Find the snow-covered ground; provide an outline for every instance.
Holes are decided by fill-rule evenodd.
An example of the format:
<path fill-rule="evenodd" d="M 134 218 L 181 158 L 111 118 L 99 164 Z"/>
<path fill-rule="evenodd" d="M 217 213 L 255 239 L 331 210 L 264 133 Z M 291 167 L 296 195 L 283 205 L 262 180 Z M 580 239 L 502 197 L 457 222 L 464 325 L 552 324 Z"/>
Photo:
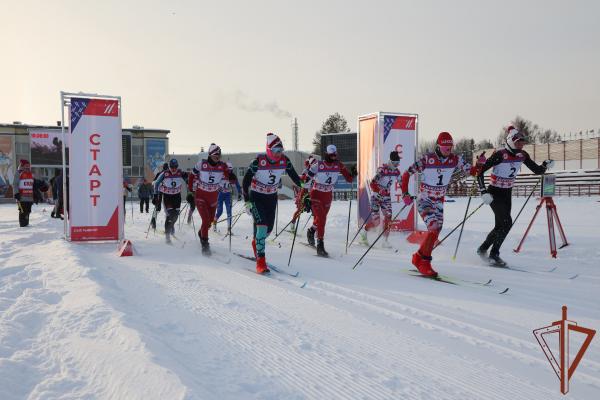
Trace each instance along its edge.
<path fill-rule="evenodd" d="M 569 306 L 569 318 L 588 328 L 600 329 L 600 204 L 596 198 L 559 198 L 555 201 L 571 245 L 560 250 L 557 260 L 549 257 L 545 212 L 539 216 L 521 254 L 512 253 L 534 211 L 535 201 L 530 202 L 506 241 L 502 255 L 513 266 L 529 272 L 484 267 L 474 251 L 492 225 L 493 213 L 485 206 L 467 223 L 457 261 L 451 261 L 457 235 L 453 236 L 434 252 L 434 268 L 459 282 L 460 286 L 409 276 L 410 256 L 417 246 L 407 243 L 402 234 L 394 234 L 391 241 L 397 252 L 377 246 L 354 272 L 351 267 L 366 248 L 354 245 L 345 256 L 347 202 L 334 202 L 327 228 L 326 246 L 334 258 L 317 258 L 312 249 L 297 243 L 290 269 L 301 271 L 299 278 L 262 277 L 252 273 L 253 263 L 233 255 L 229 264 L 203 257 L 192 228 L 182 224 L 174 246 L 166 245 L 160 233 L 145 235 L 149 217 L 135 212 L 134 224 L 128 211 L 126 234 L 139 252 L 135 257 L 117 258 L 114 244 L 71 244 L 62 240 L 62 221 L 49 218 L 50 206 L 34 206 L 30 228 L 18 228 L 16 205 L 0 205 L 0 399 L 503 399 L 561 399 L 558 380 L 531 332 L 561 318 L 561 305 Z M 596 336 L 572 379 L 569 399 L 600 399 L 600 339 Z M 232 250 L 250 255 L 251 223 L 246 214 L 235 227 Z M 285 267 L 292 237 L 284 232 L 279 245 L 268 243 L 268 261 Z M 446 203 L 445 233 L 463 216 L 466 199 Z M 211 245 L 226 257 L 227 241 L 212 233 Z M 290 217 L 293 204 L 281 201 L 279 227 Z M 525 199 L 514 199 L 513 216 Z M 492 278 L 492 285 L 484 286 L 465 282 L 485 282 Z"/>

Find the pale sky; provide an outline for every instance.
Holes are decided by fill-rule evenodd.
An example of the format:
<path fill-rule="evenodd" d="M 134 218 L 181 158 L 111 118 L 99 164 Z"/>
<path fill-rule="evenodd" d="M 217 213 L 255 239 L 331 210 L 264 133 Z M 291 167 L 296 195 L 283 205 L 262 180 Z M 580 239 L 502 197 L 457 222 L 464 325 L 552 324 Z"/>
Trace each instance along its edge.
<path fill-rule="evenodd" d="M 0 0 L 0 122 L 51 124 L 60 119 L 59 91 L 86 92 L 123 96 L 123 127 L 170 128 L 170 152 L 194 153 L 214 141 L 226 151 L 263 151 L 266 131 L 280 134 L 287 148 L 291 148 L 291 116 L 298 117 L 301 149 L 309 149 L 313 135 L 327 116 L 339 111 L 355 129 L 358 116 L 375 111 L 419 113 L 421 138 L 433 139 L 441 129 L 449 131 L 457 138 L 494 139 L 502 126 L 517 114 L 558 132 L 600 129 L 600 1 L 294 1 L 60 1 Z"/>

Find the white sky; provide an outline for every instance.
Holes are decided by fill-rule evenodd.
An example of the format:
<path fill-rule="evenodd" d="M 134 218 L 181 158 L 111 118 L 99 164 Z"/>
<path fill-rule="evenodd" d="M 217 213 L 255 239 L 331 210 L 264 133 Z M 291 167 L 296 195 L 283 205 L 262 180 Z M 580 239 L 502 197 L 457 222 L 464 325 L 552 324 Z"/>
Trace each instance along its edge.
<path fill-rule="evenodd" d="M 558 132 L 600 129 L 600 1 L 592 1 L 294 1 L 54 1 L 0 0 L 0 122 L 19 120 L 26 123 L 53 124 L 60 119 L 59 91 L 80 91 L 123 96 L 123 127 L 140 126 L 171 129 L 170 151 L 191 154 L 215 140 L 226 151 L 259 151 L 264 148 L 265 132 L 274 131 L 291 147 L 291 114 L 299 119 L 301 149 L 309 149 L 312 137 L 327 116 L 338 111 L 355 127 L 357 116 L 374 111 L 413 112 L 420 114 L 420 136 L 430 140 L 441 130 L 451 131 L 455 137 L 495 138 L 501 127 L 517 114 Z"/>

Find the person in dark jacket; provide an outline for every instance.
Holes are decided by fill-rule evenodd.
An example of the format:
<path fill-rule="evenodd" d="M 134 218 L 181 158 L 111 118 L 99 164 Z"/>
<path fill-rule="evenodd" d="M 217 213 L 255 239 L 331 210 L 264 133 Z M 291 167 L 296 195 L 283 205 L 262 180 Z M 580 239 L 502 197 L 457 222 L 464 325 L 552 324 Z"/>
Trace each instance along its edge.
<path fill-rule="evenodd" d="M 146 213 L 149 213 L 149 203 L 153 193 L 152 185 L 144 177 L 143 181 L 138 188 L 138 197 L 140 201 L 140 213 L 143 213 L 144 206 L 145 204 L 145 209 Z"/>
<path fill-rule="evenodd" d="M 500 258 L 500 249 L 512 226 L 511 210 L 512 188 L 522 164 L 528 167 L 534 174 L 541 175 L 545 173 L 547 168 L 551 168 L 554 163 L 552 160 L 546 160 L 540 165 L 536 164 L 523 148 L 526 139 L 524 135 L 511 125 L 507 129 L 507 135 L 504 147 L 496 150 L 486 161 L 478 173 L 478 184 L 484 203 L 490 205 L 495 217 L 495 226 L 489 233 L 484 241 L 477 250 L 477 254 L 491 265 L 502 267 L 506 266 L 506 262 Z M 484 173 L 493 167 L 489 185 L 485 188 Z M 490 248 L 489 256 L 486 254 Z"/>

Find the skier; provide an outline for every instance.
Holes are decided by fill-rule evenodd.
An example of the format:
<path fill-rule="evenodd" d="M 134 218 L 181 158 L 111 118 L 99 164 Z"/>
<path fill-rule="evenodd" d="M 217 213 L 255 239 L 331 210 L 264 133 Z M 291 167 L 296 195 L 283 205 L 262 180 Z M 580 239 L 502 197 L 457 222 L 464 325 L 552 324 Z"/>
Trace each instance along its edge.
<path fill-rule="evenodd" d="M 208 256 L 211 254 L 209 242 L 209 228 L 214 218 L 217 205 L 218 195 L 220 186 L 225 179 L 232 183 L 237 182 L 237 178 L 224 162 L 220 161 L 221 155 L 221 148 L 217 145 L 213 143 L 209 146 L 208 158 L 198 161 L 191 174 L 188 181 L 188 190 L 187 201 L 193 200 L 202 220 L 201 226 L 198 234 L 200 238 L 203 254 Z"/>
<path fill-rule="evenodd" d="M 32 204 L 34 200 L 33 195 L 34 177 L 31 171 L 29 160 L 21 159 L 13 181 L 13 185 L 14 197 L 17 202 L 19 213 L 19 221 L 20 227 L 25 227 L 29 225 L 29 218 L 31 211 Z"/>
<path fill-rule="evenodd" d="M 175 231 L 174 225 L 178 218 L 181 204 L 181 191 L 187 179 L 188 174 L 179 169 L 178 161 L 173 158 L 168 162 L 168 169 L 160 173 L 154 184 L 154 194 L 152 203 L 160 212 L 160 200 L 159 193 L 162 197 L 166 214 L 165 229 L 166 243 L 171 244 L 171 235 L 174 235 Z"/>
<path fill-rule="evenodd" d="M 307 175 L 311 178 L 312 184 L 310 191 L 310 200 L 313 217 L 313 224 L 307 231 L 307 238 L 310 245 L 315 247 L 315 231 L 317 234 L 317 255 L 324 257 L 329 256 L 324 247 L 324 234 L 327 217 L 333 197 L 333 188 L 336 183 L 340 173 L 343 175 L 347 182 L 352 182 L 353 178 L 351 174 L 342 162 L 338 160 L 337 149 L 335 145 L 331 144 L 326 147 L 326 153 L 321 161 L 314 160 L 307 170 Z"/>
<path fill-rule="evenodd" d="M 162 201 L 162 194 L 161 192 L 157 193 L 153 190 L 153 199 L 152 203 L 155 204 L 155 209 L 151 218 L 151 220 L 150 224 L 153 230 L 156 230 L 156 216 L 159 211 L 160 213 Z M 163 172 L 168 170 L 169 166 L 168 163 L 164 162 L 162 166 L 162 171 L 161 171 L 156 174 L 152 183 L 153 188 L 154 184 L 158 178 Z M 158 195 L 158 198 L 156 200 L 156 205 L 154 199 L 155 195 Z"/>
<path fill-rule="evenodd" d="M 483 202 L 491 207 L 495 217 L 495 226 L 477 250 L 477 254 L 492 265 L 502 267 L 507 265 L 499 256 L 501 246 L 512 226 L 511 209 L 512 187 L 523 162 L 534 174 L 541 175 L 554 164 L 554 160 L 545 160 L 540 166 L 534 162 L 526 151 L 522 150 L 526 139 L 524 135 L 511 125 L 506 130 L 507 135 L 504 147 L 495 151 L 487 160 L 478 175 L 478 183 Z M 486 190 L 484 180 L 484 172 L 493 167 L 490 182 Z M 485 255 L 491 246 L 489 257 Z"/>
<path fill-rule="evenodd" d="M 218 203 L 216 214 L 212 224 L 215 231 L 217 222 L 223 212 L 223 206 L 224 204 L 227 212 L 228 227 L 231 227 L 232 219 L 232 203 L 231 182 L 234 182 L 237 192 L 237 199 L 239 202 L 242 198 L 241 189 L 237 176 L 233 172 L 233 165 L 229 162 L 226 163 L 231 180 L 222 180 L 220 186 L 219 186 Z"/>
<path fill-rule="evenodd" d="M 390 193 L 390 189 L 392 185 L 397 183 L 401 176 L 401 171 L 397 168 L 400 164 L 400 157 L 398 151 L 391 151 L 389 157 L 389 161 L 381 165 L 378 169 L 370 184 L 372 192 L 371 201 L 371 215 L 370 219 L 365 226 L 365 231 L 361 233 L 361 242 L 368 245 L 366 232 L 380 225 L 380 219 L 379 212 L 381 211 L 384 217 L 383 229 L 385 230 L 384 236 L 385 240 L 383 246 L 388 247 L 389 226 L 391 222 L 392 214 L 392 209 Z"/>
<path fill-rule="evenodd" d="M 460 156 L 452 153 L 453 145 L 453 139 L 449 132 L 441 132 L 437 138 L 435 151 L 425 154 L 404 172 L 401 184 L 404 204 L 408 206 L 414 201 L 408 190 L 410 175 L 420 173 L 421 180 L 417 202 L 417 209 L 427 227 L 428 233 L 417 252 L 412 255 L 412 263 L 423 276 L 436 277 L 437 273 L 431 266 L 431 253 L 443 225 L 443 206 L 445 194 L 452 177 L 456 170 L 464 174 L 477 176 L 477 167 L 473 167 Z"/>
<path fill-rule="evenodd" d="M 302 187 L 303 185 L 289 158 L 283 154 L 284 149 L 280 138 L 273 133 L 267 133 L 266 154 L 259 154 L 251 163 L 243 179 L 242 190 L 247 211 L 254 219 L 252 245 L 256 259 L 256 272 L 262 274 L 270 272 L 267 266 L 265 256 L 265 241 L 273 228 L 277 201 L 277 193 L 279 184 L 284 171 L 296 185 Z"/>

